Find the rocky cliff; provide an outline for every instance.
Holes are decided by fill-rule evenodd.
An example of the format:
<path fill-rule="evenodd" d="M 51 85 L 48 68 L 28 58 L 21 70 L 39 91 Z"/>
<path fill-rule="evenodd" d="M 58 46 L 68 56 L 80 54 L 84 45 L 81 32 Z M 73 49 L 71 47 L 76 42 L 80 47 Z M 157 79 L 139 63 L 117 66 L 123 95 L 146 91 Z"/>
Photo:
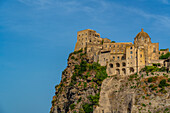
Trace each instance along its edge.
<path fill-rule="evenodd" d="M 88 59 L 89 58 L 85 55 L 87 54 L 81 50 L 79 50 L 79 51 L 71 53 L 69 56 L 68 61 L 68 65 L 66 69 L 62 72 L 62 79 L 59 85 L 56 86 L 56 94 L 53 98 L 52 103 L 51 113 L 59 113 L 76 112 L 74 113 L 81 112 L 93 112 L 93 110 L 98 104 L 101 86 L 103 80 L 107 77 L 106 68 L 106 67 L 100 65 Z"/>
<path fill-rule="evenodd" d="M 83 50 L 79 50 L 70 54 L 68 60 L 68 65 L 66 69 L 62 73 L 62 79 L 59 85 L 56 85 L 55 90 L 56 88 L 55 96 L 53 97 L 51 110 L 50 113 L 93 113 L 91 112 L 98 113 L 146 113 L 162 113 L 170 113 L 170 74 L 163 72 L 145 72 L 148 70 L 144 70 L 137 74 L 138 73 L 124 77 L 119 75 L 115 75 L 111 77 L 108 77 L 106 71 L 106 67 L 100 65 L 94 62 L 88 58 L 86 54 Z"/>
<path fill-rule="evenodd" d="M 145 73 L 147 72 L 140 72 L 142 73 L 138 74 L 131 75 L 127 77 L 117 77 L 119 76 L 110 77 L 104 80 L 102 84 L 99 102 L 99 106 L 94 110 L 94 113 L 169 113 L 170 111 L 170 79 L 168 79 L 169 74 L 165 74 L 162 72 L 157 72 L 150 74 Z"/>

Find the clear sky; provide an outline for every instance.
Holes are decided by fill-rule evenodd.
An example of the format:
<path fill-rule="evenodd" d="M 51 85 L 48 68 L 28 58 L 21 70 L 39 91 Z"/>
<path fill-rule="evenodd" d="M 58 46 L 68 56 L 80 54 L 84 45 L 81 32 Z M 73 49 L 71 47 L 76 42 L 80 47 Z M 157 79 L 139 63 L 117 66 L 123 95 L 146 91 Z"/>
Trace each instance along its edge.
<path fill-rule="evenodd" d="M 161 48 L 170 48 L 170 0 L 0 0 L 0 113 L 48 113 L 50 110 L 52 97 L 55 93 L 55 85 L 59 83 L 61 79 L 61 73 L 66 67 L 68 55 L 73 51 L 76 43 L 76 39 L 77 31 L 85 29 L 92 29 L 97 31 L 104 38 L 108 38 L 117 42 L 132 42 L 137 33 L 141 31 L 141 28 L 150 35 L 152 42 L 159 42 Z"/>

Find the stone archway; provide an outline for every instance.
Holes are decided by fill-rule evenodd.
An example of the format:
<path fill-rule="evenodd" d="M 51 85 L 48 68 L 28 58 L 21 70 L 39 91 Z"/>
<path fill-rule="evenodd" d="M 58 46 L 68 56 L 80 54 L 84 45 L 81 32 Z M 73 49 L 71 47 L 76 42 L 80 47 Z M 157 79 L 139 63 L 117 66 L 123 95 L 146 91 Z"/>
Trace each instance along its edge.
<path fill-rule="evenodd" d="M 123 74 L 126 74 L 126 69 L 124 67 L 122 70 Z"/>
<path fill-rule="evenodd" d="M 116 63 L 116 67 L 120 67 L 120 64 L 118 63 Z"/>
<path fill-rule="evenodd" d="M 134 73 L 134 68 L 132 67 L 130 67 L 130 73 Z"/>
<path fill-rule="evenodd" d="M 122 66 L 125 67 L 126 65 L 125 61 L 124 63 L 123 61 Z"/>
<path fill-rule="evenodd" d="M 116 74 L 120 74 L 120 69 L 116 69 Z"/>
<path fill-rule="evenodd" d="M 113 64 L 111 63 L 109 64 L 110 68 L 113 68 Z"/>

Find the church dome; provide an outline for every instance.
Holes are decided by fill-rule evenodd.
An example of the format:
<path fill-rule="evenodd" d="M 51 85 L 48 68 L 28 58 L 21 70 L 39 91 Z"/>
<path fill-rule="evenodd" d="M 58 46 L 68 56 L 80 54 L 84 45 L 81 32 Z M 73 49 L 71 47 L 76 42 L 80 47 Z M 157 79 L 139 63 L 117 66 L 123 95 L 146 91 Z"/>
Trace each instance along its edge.
<path fill-rule="evenodd" d="M 141 32 L 139 32 L 136 36 L 136 38 L 141 37 L 149 37 L 149 36 L 145 31 L 144 33 L 143 29 L 142 27 Z"/>

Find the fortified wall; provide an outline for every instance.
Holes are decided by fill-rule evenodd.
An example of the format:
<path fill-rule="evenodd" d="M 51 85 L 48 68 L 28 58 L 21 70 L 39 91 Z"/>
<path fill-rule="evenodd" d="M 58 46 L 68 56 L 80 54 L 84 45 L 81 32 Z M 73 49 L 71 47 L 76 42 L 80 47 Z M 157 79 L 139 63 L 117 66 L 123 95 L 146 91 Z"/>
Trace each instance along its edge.
<path fill-rule="evenodd" d="M 86 29 L 86 30 L 79 31 L 77 34 L 77 42 L 75 47 L 75 51 L 77 51 L 81 49 L 86 50 L 88 57 L 92 60 L 96 62 L 100 62 L 98 63 L 103 66 L 107 66 L 107 72 L 109 76 L 111 76 L 117 74 L 124 76 L 122 75 L 127 75 L 135 73 L 140 71 L 140 70 L 146 66 L 152 65 L 154 63 L 158 63 L 163 62 L 159 60 L 160 53 L 163 51 L 159 51 L 159 43 L 152 43 L 151 40 L 150 36 L 142 29 L 141 28 L 141 32 L 138 33 L 134 39 L 134 43 L 130 42 L 126 42 L 116 43 L 115 42 L 110 40 L 110 39 L 100 37 L 100 34 L 95 31 L 90 29 Z M 166 49 L 165 52 L 167 51 Z"/>

